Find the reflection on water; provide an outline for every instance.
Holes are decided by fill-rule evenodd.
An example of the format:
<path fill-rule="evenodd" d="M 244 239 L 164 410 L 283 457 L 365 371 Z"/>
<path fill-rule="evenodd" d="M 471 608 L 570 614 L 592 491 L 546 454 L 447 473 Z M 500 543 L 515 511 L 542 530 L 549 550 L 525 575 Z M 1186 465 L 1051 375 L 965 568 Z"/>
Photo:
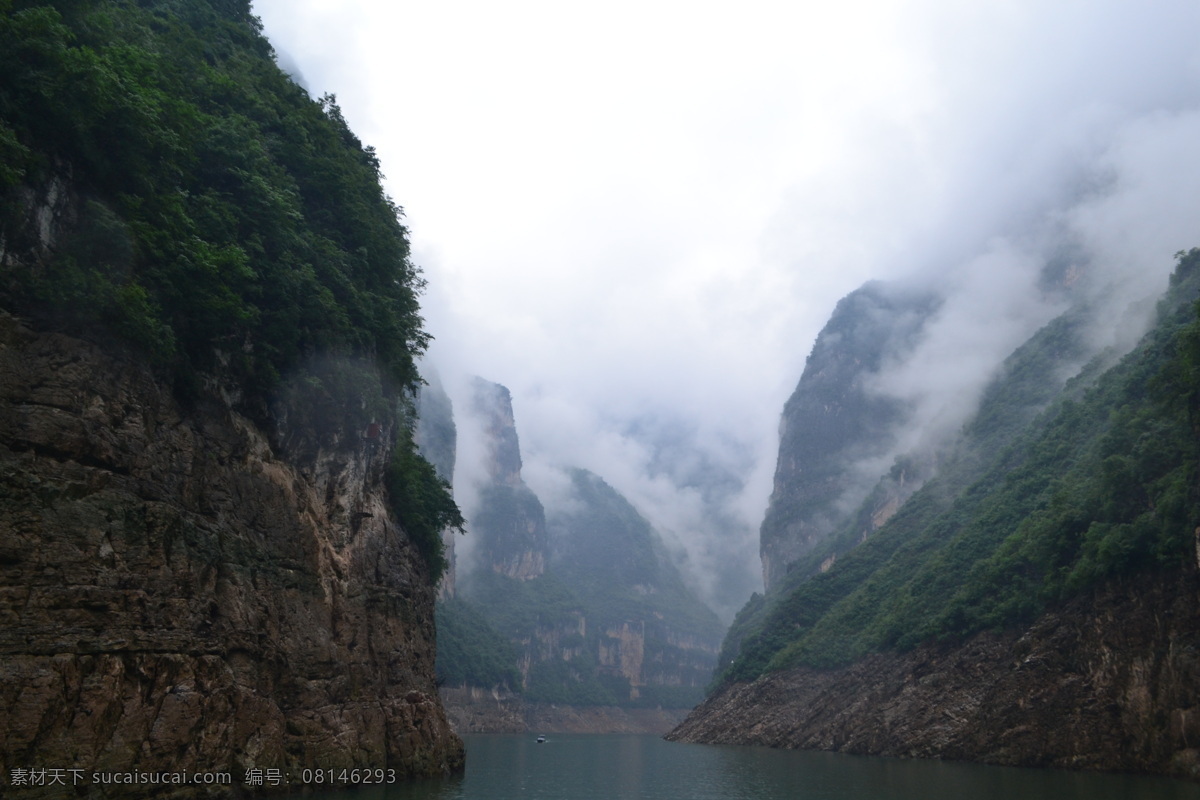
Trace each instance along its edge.
<path fill-rule="evenodd" d="M 658 800 L 928 800 L 932 798 L 968 798 L 982 800 L 1200 800 L 1200 786 L 1167 779 L 1048 770 L 1004 768 L 952 762 L 917 761 L 741 747 L 676 744 L 648 735 L 551 735 L 540 745 L 534 735 L 496 735 L 465 736 L 468 758 L 466 775 L 453 778 L 321 796 L 321 800 L 631 800 L 642 798 Z"/>

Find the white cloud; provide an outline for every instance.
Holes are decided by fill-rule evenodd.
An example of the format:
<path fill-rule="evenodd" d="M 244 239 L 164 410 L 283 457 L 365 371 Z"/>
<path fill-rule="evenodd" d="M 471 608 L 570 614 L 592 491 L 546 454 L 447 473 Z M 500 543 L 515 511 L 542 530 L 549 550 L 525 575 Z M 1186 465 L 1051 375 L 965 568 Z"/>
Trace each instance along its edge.
<path fill-rule="evenodd" d="M 757 532 L 774 468 L 778 416 L 815 337 L 838 299 L 868 279 L 908 275 L 963 291 L 944 308 L 922 359 L 959 365 L 941 373 L 928 413 L 964 408 L 945 399 L 972 394 L 994 358 L 1051 310 L 1028 291 L 1049 230 L 1068 231 L 1102 269 L 1161 286 L 1173 251 L 1200 243 L 1195 173 L 1200 161 L 1200 67 L 1193 33 L 1200 28 L 1200 7 L 1189 0 L 1014 2 L 614 2 L 608 4 L 255 0 L 271 40 L 297 63 L 313 92 L 336 91 L 349 123 L 380 154 L 390 193 L 406 208 L 416 257 L 430 283 L 424 307 L 441 371 L 480 374 L 512 389 L 527 463 L 583 465 L 601 475 L 679 542 L 701 572 L 731 560 L 746 592 L 757 578 Z M 655 470 L 655 444 L 630 434 L 631 419 L 680 420 L 694 445 L 746 481 L 745 493 L 720 500 L 732 523 L 718 522 L 690 486 Z M 912 371 L 891 376 L 897 391 L 912 392 L 919 382 Z"/>

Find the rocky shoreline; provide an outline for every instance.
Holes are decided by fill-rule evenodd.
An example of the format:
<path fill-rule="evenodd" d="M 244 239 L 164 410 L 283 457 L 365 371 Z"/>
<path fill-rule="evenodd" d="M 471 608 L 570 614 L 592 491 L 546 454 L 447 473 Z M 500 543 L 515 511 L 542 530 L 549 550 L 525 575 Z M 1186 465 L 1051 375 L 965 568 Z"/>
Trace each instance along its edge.
<path fill-rule="evenodd" d="M 676 741 L 757 745 L 903 757 L 967 760 L 993 764 L 1157 773 L 1195 780 L 1200 779 L 1200 579 L 1191 568 L 1185 573 L 1158 573 L 1124 581 L 1047 614 L 1022 631 L 980 634 L 956 646 L 927 645 L 906 653 L 876 654 L 845 668 L 826 671 L 802 668 L 767 674 L 752 683 L 729 684 L 712 695 L 666 738 Z"/>

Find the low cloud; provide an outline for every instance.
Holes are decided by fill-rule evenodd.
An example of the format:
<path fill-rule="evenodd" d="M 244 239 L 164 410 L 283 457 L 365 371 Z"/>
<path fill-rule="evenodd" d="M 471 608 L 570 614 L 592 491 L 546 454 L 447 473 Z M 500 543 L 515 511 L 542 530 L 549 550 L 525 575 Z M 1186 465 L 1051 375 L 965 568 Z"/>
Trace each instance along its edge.
<path fill-rule="evenodd" d="M 429 356 L 446 376 L 481 374 L 511 388 L 529 481 L 552 494 L 554 469 L 574 464 L 593 470 L 630 499 L 665 535 L 710 602 L 727 612 L 759 585 L 757 535 L 774 473 L 780 409 L 799 378 L 812 343 L 838 299 L 871 278 L 938 288 L 947 298 L 910 360 L 892 362 L 878 377 L 878 388 L 914 403 L 913 438 L 944 435 L 968 418 L 984 384 L 1006 353 L 1059 310 L 1064 299 L 1038 281 L 1047 260 L 1067 257 L 1084 272 L 1088 291 L 1113 299 L 1093 343 L 1126 346 L 1145 321 L 1137 301 L 1164 289 L 1174 252 L 1200 242 L 1200 60 L 1194 39 L 1200 7 L 1190 0 L 975 4 L 935 0 L 825 5 L 752 2 L 738 6 L 657 2 L 592 7 L 538 2 L 402 5 L 364 0 L 256 0 L 270 38 L 294 57 L 315 93 L 336 92 L 350 125 L 380 153 L 390 192 L 407 210 L 416 259 L 430 282 L 423 309 L 436 342 Z M 470 471 L 471 453 L 460 450 L 459 469 Z"/>

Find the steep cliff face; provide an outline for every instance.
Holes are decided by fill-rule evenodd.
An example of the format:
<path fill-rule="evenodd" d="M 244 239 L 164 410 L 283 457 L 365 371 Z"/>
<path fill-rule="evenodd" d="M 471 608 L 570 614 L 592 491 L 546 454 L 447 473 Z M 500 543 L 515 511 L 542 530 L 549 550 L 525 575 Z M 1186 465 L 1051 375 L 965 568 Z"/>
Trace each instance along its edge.
<path fill-rule="evenodd" d="M 522 693 L 521 709 L 545 703 L 582 707 L 623 706 L 686 708 L 698 702 L 713 672 L 722 624 L 684 584 L 654 529 L 629 503 L 599 477 L 584 470 L 570 470 L 564 492 L 547 513 L 520 477 L 521 458 L 509 394 L 503 387 L 476 380 L 473 408 L 483 424 L 486 481 L 469 516 L 477 554 L 472 572 L 460 576 L 461 603 L 442 603 L 439 613 L 445 620 L 446 646 L 438 669 L 458 686 L 484 690 L 484 694 L 447 694 L 450 703 L 469 702 L 471 709 L 454 707 L 452 714 L 477 729 L 489 718 L 502 730 L 512 719 L 489 710 L 492 693 L 514 691 Z"/>
<path fill-rule="evenodd" d="M 656 708 L 634 708 L 615 706 L 572 706 L 559 704 L 527 702 L 521 695 L 504 690 L 469 687 L 443 687 L 442 692 L 454 729 L 461 733 L 519 733 L 529 731 L 544 733 L 648 733 L 662 735 L 679 725 L 687 714 L 686 709 Z"/>
<path fill-rule="evenodd" d="M 471 521 L 471 531 L 477 538 L 477 561 L 496 573 L 524 581 L 539 577 L 545 570 L 549 547 L 544 510 L 540 502 L 521 477 L 521 458 L 510 393 L 506 387 L 477 378 L 473 382 L 472 412 L 483 423 L 487 452 L 486 472 L 489 482 L 481 488 L 479 505 Z"/>
<path fill-rule="evenodd" d="M 421 286 L 397 208 L 380 187 L 379 160 L 353 133 L 330 96 L 316 101 L 279 70 L 248 0 L 117 3 L 32 2 L 0 12 L 0 150 L 0 587 L 0 772 L 29 767 L 107 772 L 226 771 L 240 784 L 247 768 L 290 770 L 352 767 L 391 768 L 397 777 L 444 772 L 462 766 L 462 746 L 447 724 L 434 687 L 433 587 L 437 531 L 458 513 L 427 463 L 415 456 L 399 407 L 420 381 L 414 363 L 428 342 L 418 311 Z"/>
<path fill-rule="evenodd" d="M 445 390 L 436 371 L 426 367 L 424 371 L 425 384 L 419 390 L 417 400 L 417 420 L 414 429 L 414 441 L 421 455 L 433 465 L 439 478 L 448 485 L 453 483 L 457 449 L 457 431 L 454 419 L 452 402 Z M 440 598 L 453 597 L 456 591 L 456 580 L 457 568 L 455 530 L 447 530 L 441 535 L 447 566 L 438 587 Z"/>
<path fill-rule="evenodd" d="M 653 527 L 624 497 L 594 473 L 580 469 L 570 470 L 571 492 L 551 509 L 549 526 L 554 547 L 551 566 L 580 599 L 593 632 L 588 649 L 595 649 L 599 671 L 629 682 L 629 699 L 636 700 L 646 693 L 663 692 L 663 698 L 673 693 L 682 702 L 690 691 L 696 695 L 711 677 L 722 625 L 684 583 Z"/>
<path fill-rule="evenodd" d="M 1200 326 L 1195 303 L 1200 291 L 1200 248 L 1181 254 L 1153 328 L 1123 357 L 1106 350 L 1092 358 L 1087 332 L 1104 323 L 1085 299 L 1040 329 L 1003 362 L 961 438 L 940 452 L 937 470 L 865 539 L 861 533 L 879 495 L 872 495 L 821 545 L 797 561 L 778 592 L 751 600 L 735 622 L 723 649 L 719 687 L 677 732 L 689 741 L 753 743 L 895 755 L 975 759 L 997 763 L 1156 771 L 1200 778 L 1193 721 L 1200 662 L 1196 537 L 1200 526 L 1200 442 L 1195 435 L 1200 414 Z"/>
<path fill-rule="evenodd" d="M 712 674 L 721 633 L 720 621 L 686 588 L 649 523 L 620 495 L 597 476 L 584 470 L 570 471 L 572 491 L 551 510 L 549 528 L 553 549 L 546 573 L 526 582 L 482 565 L 463 582 L 464 594 L 488 622 L 512 643 L 522 691 L 530 701 L 585 706 L 622 705 L 686 708 L 698 701 Z"/>
<path fill-rule="evenodd" d="M 433 680 L 433 591 L 422 559 L 390 516 L 379 482 L 387 450 L 326 438 L 304 452 L 279 449 L 290 431 L 264 431 L 216 399 L 183 409 L 143 364 L 66 335 L 37 333 L 6 314 L 0 322 L 0 597 L 0 769 L 40 765 L 100 771 L 228 770 L 239 783 L 246 768 L 394 768 L 399 775 L 426 775 L 460 768 L 464 750 L 446 721 Z"/>
<path fill-rule="evenodd" d="M 796 389 L 785 405 L 780 424 L 780 446 L 772 494 L 760 533 L 760 547 L 766 591 L 777 589 L 790 564 L 808 552 L 835 528 L 841 517 L 860 504 L 890 465 L 879 461 L 893 450 L 898 427 L 905 421 L 905 408 L 897 400 L 872 391 L 868 382 L 888 358 L 898 357 L 911 348 L 925 321 L 937 307 L 937 298 L 929 294 L 904 291 L 878 283 L 869 283 L 842 299 L 816 341 Z M 902 480 L 891 482 L 886 496 L 880 496 L 874 513 L 880 525 L 921 481 L 915 469 Z M 875 470 L 862 473 L 855 466 L 866 463 Z"/>
<path fill-rule="evenodd" d="M 1200 578 L 1192 570 L 1164 581 L 1146 578 L 1115 585 L 1098 594 L 1078 599 L 1021 630 L 981 634 L 956 647 L 924 646 L 905 654 L 875 654 L 851 666 L 835 670 L 794 669 L 771 673 L 753 682 L 725 685 L 667 737 L 679 741 L 761 745 L 907 757 L 966 759 L 996 764 L 1158 772 L 1196 779 L 1200 776 Z"/>

